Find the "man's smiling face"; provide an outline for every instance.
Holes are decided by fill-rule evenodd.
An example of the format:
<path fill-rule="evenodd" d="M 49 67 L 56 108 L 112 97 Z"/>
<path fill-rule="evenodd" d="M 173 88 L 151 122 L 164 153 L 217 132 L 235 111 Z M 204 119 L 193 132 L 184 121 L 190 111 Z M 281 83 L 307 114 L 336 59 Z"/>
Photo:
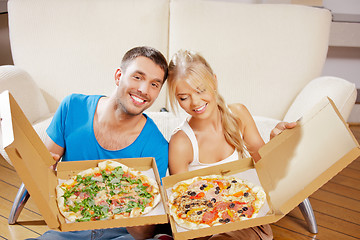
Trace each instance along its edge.
<path fill-rule="evenodd" d="M 164 71 L 150 59 L 146 57 L 141 56 L 136 58 L 129 64 L 125 70 L 120 68 L 116 71 L 115 78 L 117 86 L 117 108 L 125 113 L 132 115 L 138 115 L 151 106 L 159 94 L 164 81 Z"/>

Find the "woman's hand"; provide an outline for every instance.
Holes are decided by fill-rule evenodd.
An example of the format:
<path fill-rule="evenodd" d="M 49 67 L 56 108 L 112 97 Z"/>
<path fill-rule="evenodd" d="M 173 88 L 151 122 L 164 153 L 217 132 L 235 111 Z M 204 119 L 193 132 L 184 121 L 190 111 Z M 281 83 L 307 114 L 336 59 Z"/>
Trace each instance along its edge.
<path fill-rule="evenodd" d="M 296 122 L 279 122 L 271 132 L 270 135 L 270 139 L 271 139 L 276 136 L 278 135 L 286 129 L 290 129 L 294 128 L 297 124 Z"/>

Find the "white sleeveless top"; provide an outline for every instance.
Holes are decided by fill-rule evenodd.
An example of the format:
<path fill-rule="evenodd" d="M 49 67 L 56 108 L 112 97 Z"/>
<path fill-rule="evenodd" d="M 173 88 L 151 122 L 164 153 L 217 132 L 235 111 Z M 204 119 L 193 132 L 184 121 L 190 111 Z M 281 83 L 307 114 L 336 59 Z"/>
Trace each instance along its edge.
<path fill-rule="evenodd" d="M 202 168 L 230 162 L 239 159 L 238 153 L 235 148 L 233 153 L 229 156 L 227 158 L 215 163 L 201 163 L 199 160 L 199 149 L 197 140 L 195 134 L 189 124 L 187 120 L 185 120 L 180 126 L 175 129 L 173 134 L 174 134 L 178 131 L 181 130 L 187 135 L 190 140 L 192 144 L 193 150 L 193 161 L 189 164 L 188 169 L 189 171 L 196 170 Z"/>

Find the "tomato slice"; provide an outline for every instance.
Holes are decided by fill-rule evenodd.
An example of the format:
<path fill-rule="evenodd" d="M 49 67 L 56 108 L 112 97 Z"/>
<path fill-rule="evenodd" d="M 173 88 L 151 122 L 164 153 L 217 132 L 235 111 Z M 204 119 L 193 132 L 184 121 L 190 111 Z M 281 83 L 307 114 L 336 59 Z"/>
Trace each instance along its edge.
<path fill-rule="evenodd" d="M 203 192 L 198 193 L 196 196 L 191 196 L 190 199 L 199 199 L 204 197 L 205 195 L 205 193 Z"/>

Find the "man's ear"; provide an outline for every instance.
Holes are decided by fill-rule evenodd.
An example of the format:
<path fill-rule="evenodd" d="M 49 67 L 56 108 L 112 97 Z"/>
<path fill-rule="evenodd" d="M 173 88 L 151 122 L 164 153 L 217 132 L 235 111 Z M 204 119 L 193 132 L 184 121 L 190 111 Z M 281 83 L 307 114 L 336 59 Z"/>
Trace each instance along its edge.
<path fill-rule="evenodd" d="M 119 86 L 120 78 L 122 74 L 122 72 L 121 68 L 117 68 L 116 72 L 115 73 L 115 82 L 117 86 Z"/>

